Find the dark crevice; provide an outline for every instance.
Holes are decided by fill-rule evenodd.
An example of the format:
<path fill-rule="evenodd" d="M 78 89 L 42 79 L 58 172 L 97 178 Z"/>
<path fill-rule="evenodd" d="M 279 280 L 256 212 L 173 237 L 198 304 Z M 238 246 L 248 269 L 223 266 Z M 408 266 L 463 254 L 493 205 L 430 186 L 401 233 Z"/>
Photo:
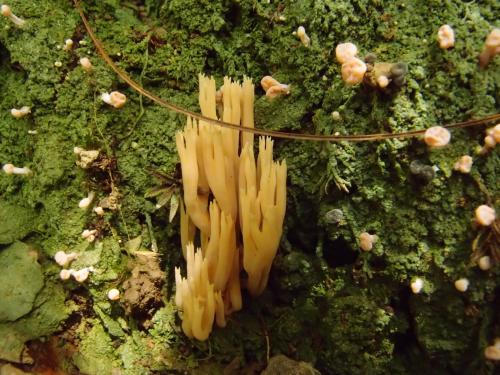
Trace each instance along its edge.
<path fill-rule="evenodd" d="M 341 267 L 346 265 L 350 265 L 354 264 L 358 256 L 358 252 L 354 251 L 350 246 L 348 242 L 344 238 L 340 237 L 332 241 L 330 240 L 326 240 L 323 249 L 323 256 L 327 264 L 332 268 Z"/>

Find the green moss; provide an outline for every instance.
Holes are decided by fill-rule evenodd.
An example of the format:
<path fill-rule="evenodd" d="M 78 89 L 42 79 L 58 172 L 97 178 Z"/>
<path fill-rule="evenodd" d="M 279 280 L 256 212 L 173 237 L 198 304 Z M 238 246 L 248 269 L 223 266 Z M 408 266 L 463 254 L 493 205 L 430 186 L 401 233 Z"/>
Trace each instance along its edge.
<path fill-rule="evenodd" d="M 113 346 L 112 341 L 102 326 L 96 321 L 91 322 L 92 326 L 87 332 L 82 332 L 81 341 L 79 347 L 79 352 L 75 353 L 74 358 L 74 362 L 80 371 L 89 375 L 106 374 L 112 373 L 112 370 L 119 367 L 118 357 Z"/>
<path fill-rule="evenodd" d="M 50 282 L 46 282 L 44 287 L 37 295 L 28 314 L 13 322 L 0 324 L 0 335 L 4 338 L 0 342 L 0 359 L 15 362 L 29 362 L 29 359 L 23 356 L 25 349 L 25 343 L 30 340 L 39 339 L 55 333 L 59 329 L 60 325 L 68 316 L 69 310 L 64 304 L 65 296 L 61 286 Z M 19 285 L 23 284 L 18 284 L 17 289 L 19 289 Z"/>
<path fill-rule="evenodd" d="M 3 302 L 0 311 L 0 322 L 14 321 L 23 316 L 32 310 L 35 299 L 44 284 L 41 267 L 37 262 L 37 254 L 35 250 L 21 242 L 17 242 L 0 253 L 0 267 L 3 271 L 0 275 L 0 286 L 1 284 L 0 296 Z"/>

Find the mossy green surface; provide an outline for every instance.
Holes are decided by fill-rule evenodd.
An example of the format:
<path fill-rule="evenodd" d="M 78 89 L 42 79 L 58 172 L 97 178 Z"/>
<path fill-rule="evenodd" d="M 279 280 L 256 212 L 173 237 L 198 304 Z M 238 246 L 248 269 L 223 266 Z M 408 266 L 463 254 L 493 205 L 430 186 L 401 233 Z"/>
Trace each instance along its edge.
<path fill-rule="evenodd" d="M 28 21 L 21 30 L 2 17 L 0 25 L 0 162 L 31 167 L 33 175 L 28 177 L 0 175 L 0 256 L 18 239 L 41 251 L 38 261 L 45 283 L 20 319 L 0 325 L 6 337 L 14 337 L 10 360 L 15 361 L 25 342 L 54 333 L 69 313 L 81 319 L 74 337 L 79 352 L 71 359 L 83 374 L 110 374 L 117 368 L 127 375 L 171 371 L 218 373 L 235 358 L 241 358 L 244 365 L 263 364 L 268 356 L 280 353 L 312 363 L 324 374 L 383 374 L 387 373 L 494 374 L 493 364 L 483 359 L 484 348 L 500 335 L 499 265 L 484 273 L 470 262 L 473 242 L 480 231 L 473 223 L 474 208 L 487 202 L 498 210 L 500 157 L 497 149 L 483 156 L 476 153 L 483 141 L 485 126 L 453 130 L 451 145 L 431 151 L 418 139 L 357 143 L 315 143 L 275 140 L 275 159 L 286 159 L 288 167 L 288 200 L 284 234 L 266 293 L 255 301 L 244 295 L 244 310 L 231 316 L 226 329 L 216 329 L 207 343 L 192 342 L 183 335 L 171 299 L 174 266 L 182 264 L 177 223 L 168 224 L 168 212 L 144 194 L 160 182 L 152 178 L 152 170 L 176 177 L 175 132 L 183 126 L 186 118 L 155 105 L 126 86 L 98 56 L 71 1 L 40 0 L 32 1 L 11 0 L 12 11 Z M 498 25 L 499 1 L 470 2 L 446 1 L 272 1 L 126 1 L 83 1 L 92 26 L 117 65 L 150 91 L 179 106 L 197 111 L 197 73 L 213 74 L 220 85 L 225 74 L 239 80 L 248 75 L 256 84 L 255 120 L 258 127 L 275 130 L 341 135 L 415 130 L 484 116 L 500 112 L 500 57 L 493 60 L 487 69 L 478 69 L 477 60 L 487 33 Z M 142 248 L 158 247 L 167 277 L 164 306 L 155 312 L 146 330 L 125 314 L 119 302 L 107 301 L 107 290 L 119 286 L 128 277 L 127 264 L 133 261 L 124 243 L 140 235 Z M 348 41 L 356 43 L 361 57 L 373 51 L 379 61 L 408 63 L 407 83 L 399 92 L 389 95 L 365 86 L 345 86 L 335 59 L 335 45 Z M 59 250 L 79 252 L 74 268 L 95 267 L 86 284 L 59 281 L 59 269 L 51 258 Z M 94 190 L 97 202 L 109 194 L 111 182 L 120 191 L 119 209 L 99 217 L 78 207 L 78 201 Z M 106 171 L 77 168 L 74 146 L 98 150 L 114 167 Z M 291 85 L 291 95 L 268 101 L 258 83 L 265 74 Z M 455 48 L 443 51 L 436 42 L 437 28 L 447 22 L 457 34 Z M 117 89 L 127 95 L 127 105 L 119 111 L 101 102 L 100 94 Z M 363 230 L 379 236 L 372 252 L 361 252 L 357 238 Z M 454 162 L 465 153 L 475 158 L 471 174 L 453 172 Z M 433 179 L 425 180 L 409 171 L 415 160 L 436 170 Z M 22 120 L 11 117 L 9 109 L 29 105 L 33 112 Z M 312 40 L 308 49 L 292 33 L 302 24 Z M 414 296 L 408 285 L 415 276 L 424 279 L 423 293 Z M 460 277 L 468 277 L 471 287 L 463 294 L 454 289 L 453 282 Z M 95 244 L 81 239 L 83 229 L 100 228 Z M 89 56 L 94 68 L 90 75 L 83 71 L 77 60 Z M 61 48 L 68 37 L 76 42 L 70 52 Z"/>

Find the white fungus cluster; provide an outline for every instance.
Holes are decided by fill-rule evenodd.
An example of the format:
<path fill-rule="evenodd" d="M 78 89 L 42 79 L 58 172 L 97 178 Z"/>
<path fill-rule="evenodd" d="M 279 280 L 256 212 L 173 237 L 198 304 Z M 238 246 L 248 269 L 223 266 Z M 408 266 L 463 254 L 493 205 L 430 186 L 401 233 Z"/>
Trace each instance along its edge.
<path fill-rule="evenodd" d="M 59 276 L 61 280 L 67 280 L 73 277 L 77 282 L 82 283 L 88 279 L 90 272 L 94 271 L 94 267 L 86 267 L 79 270 L 65 268 L 70 265 L 72 261 L 78 258 L 78 254 L 74 253 L 67 253 L 63 251 L 59 251 L 54 255 L 54 259 L 58 265 L 64 268 L 60 271 Z"/>
<path fill-rule="evenodd" d="M 69 269 L 62 269 L 60 272 L 60 276 L 61 280 L 67 280 L 72 276 L 77 282 L 81 283 L 85 282 L 88 278 L 91 272 L 95 271 L 93 267 L 86 267 L 79 270 Z"/>

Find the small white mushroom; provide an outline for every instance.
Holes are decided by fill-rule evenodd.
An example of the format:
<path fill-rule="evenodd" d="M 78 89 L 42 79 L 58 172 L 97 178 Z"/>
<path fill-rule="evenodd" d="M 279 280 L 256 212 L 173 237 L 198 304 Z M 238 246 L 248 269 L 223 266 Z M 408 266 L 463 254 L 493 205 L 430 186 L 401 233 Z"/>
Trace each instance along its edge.
<path fill-rule="evenodd" d="M 491 267 L 491 258 L 488 256 L 481 256 L 478 261 L 478 265 L 481 270 L 486 271 L 490 269 Z"/>
<path fill-rule="evenodd" d="M 428 128 L 425 132 L 424 136 L 424 140 L 427 145 L 432 148 L 437 148 L 446 146 L 450 141 L 451 137 L 451 133 L 446 128 L 439 126 L 433 126 L 435 127 Z"/>
<path fill-rule="evenodd" d="M 120 108 L 124 106 L 126 102 L 127 99 L 125 95 L 117 91 L 114 91 L 110 93 L 104 93 L 101 95 L 101 99 L 106 103 L 114 107 L 115 108 Z"/>
<path fill-rule="evenodd" d="M 114 288 L 109 290 L 107 295 L 109 300 L 115 301 L 120 299 L 120 291 L 118 289 Z"/>
<path fill-rule="evenodd" d="M 297 30 L 296 34 L 299 38 L 302 43 L 305 47 L 309 47 L 310 45 L 310 39 L 308 35 L 307 35 L 304 27 L 303 26 L 299 26 Z"/>
<path fill-rule="evenodd" d="M 3 4 L 1 7 L 1 14 L 5 17 L 9 18 L 17 27 L 23 27 L 26 22 L 26 21 L 18 17 L 14 14 L 13 13 L 9 5 Z"/>
<path fill-rule="evenodd" d="M 379 238 L 375 235 L 372 235 L 367 232 L 363 232 L 359 235 L 359 239 L 360 247 L 363 251 L 368 251 L 372 250 L 374 244 L 377 240 Z"/>
<path fill-rule="evenodd" d="M 103 207 L 98 206 L 93 209 L 93 211 L 99 216 L 103 216 L 105 212 L 104 211 Z"/>
<path fill-rule="evenodd" d="M 12 174 L 16 175 L 20 175 L 27 176 L 32 174 L 32 171 L 27 167 L 16 167 L 12 164 L 5 164 L 3 167 L 4 172 L 8 175 L 12 175 Z"/>
<path fill-rule="evenodd" d="M 358 51 L 356 46 L 352 43 L 348 42 L 349 43 L 342 43 L 338 45 L 337 46 L 335 52 L 337 61 L 341 64 L 343 64 L 356 56 Z"/>
<path fill-rule="evenodd" d="M 77 282 L 82 283 L 87 279 L 90 273 L 90 269 L 88 268 L 84 268 L 77 271 L 73 271 L 72 274 L 72 275 Z"/>
<path fill-rule="evenodd" d="M 68 51 L 72 49 L 74 43 L 72 39 L 69 38 L 65 40 L 65 44 L 64 45 L 63 50 Z"/>
<path fill-rule="evenodd" d="M 448 49 L 454 46 L 455 40 L 454 30 L 448 25 L 444 25 L 439 28 L 437 38 L 441 49 Z"/>
<path fill-rule="evenodd" d="M 63 65 L 61 61 L 55 61 L 54 63 L 54 67 L 60 68 Z"/>
<path fill-rule="evenodd" d="M 89 207 L 93 200 L 95 196 L 95 193 L 91 191 L 85 199 L 80 200 L 79 204 L 79 208 L 83 209 L 87 209 Z"/>
<path fill-rule="evenodd" d="M 59 251 L 54 255 L 54 259 L 60 266 L 64 267 L 77 258 L 79 256 L 75 253 L 66 253 L 63 251 Z"/>
<path fill-rule="evenodd" d="M 366 64 L 361 60 L 355 57 L 354 57 L 342 64 L 341 71 L 342 78 L 345 83 L 349 85 L 353 85 L 361 83 L 367 70 Z"/>
<path fill-rule="evenodd" d="M 454 165 L 454 170 L 456 170 L 462 173 L 466 174 L 470 173 L 472 167 L 473 161 L 472 157 L 468 155 L 463 155 Z"/>
<path fill-rule="evenodd" d="M 263 89 L 266 93 L 266 97 L 272 99 L 280 95 L 286 95 L 290 94 L 290 86 L 286 84 L 282 84 L 272 77 L 270 76 L 264 76 L 261 80 L 261 85 Z"/>
<path fill-rule="evenodd" d="M 90 230 L 87 229 L 82 232 L 81 237 L 85 239 L 89 242 L 93 242 L 95 239 L 96 233 L 97 235 L 97 231 L 96 229 Z"/>
<path fill-rule="evenodd" d="M 495 220 L 496 218 L 496 214 L 495 210 L 487 205 L 481 205 L 475 209 L 475 218 L 477 223 L 482 226 L 488 226 L 492 224 Z"/>
<path fill-rule="evenodd" d="M 381 75 L 377 77 L 376 82 L 377 80 L 377 85 L 381 88 L 385 88 L 389 85 L 390 81 L 388 77 L 384 75 Z"/>
<path fill-rule="evenodd" d="M 85 57 L 84 57 L 79 60 L 80 64 L 85 71 L 87 72 L 91 72 L 93 68 L 92 64 L 91 63 L 89 58 Z"/>
<path fill-rule="evenodd" d="M 411 283 L 410 286 L 413 293 L 416 294 L 420 293 L 422 291 L 424 284 L 424 283 L 423 279 L 419 278 L 415 278 Z"/>
<path fill-rule="evenodd" d="M 468 279 L 466 278 L 460 278 L 454 282 L 454 285 L 457 290 L 461 292 L 465 292 L 468 288 L 470 283 Z"/>
<path fill-rule="evenodd" d="M 73 274 L 73 270 L 69 269 L 62 269 L 59 274 L 61 280 L 68 280 L 71 276 Z"/>
<path fill-rule="evenodd" d="M 13 108 L 11 110 L 11 115 L 17 119 L 22 118 L 26 116 L 31 113 L 31 108 L 27 106 L 24 106 L 19 109 Z"/>

